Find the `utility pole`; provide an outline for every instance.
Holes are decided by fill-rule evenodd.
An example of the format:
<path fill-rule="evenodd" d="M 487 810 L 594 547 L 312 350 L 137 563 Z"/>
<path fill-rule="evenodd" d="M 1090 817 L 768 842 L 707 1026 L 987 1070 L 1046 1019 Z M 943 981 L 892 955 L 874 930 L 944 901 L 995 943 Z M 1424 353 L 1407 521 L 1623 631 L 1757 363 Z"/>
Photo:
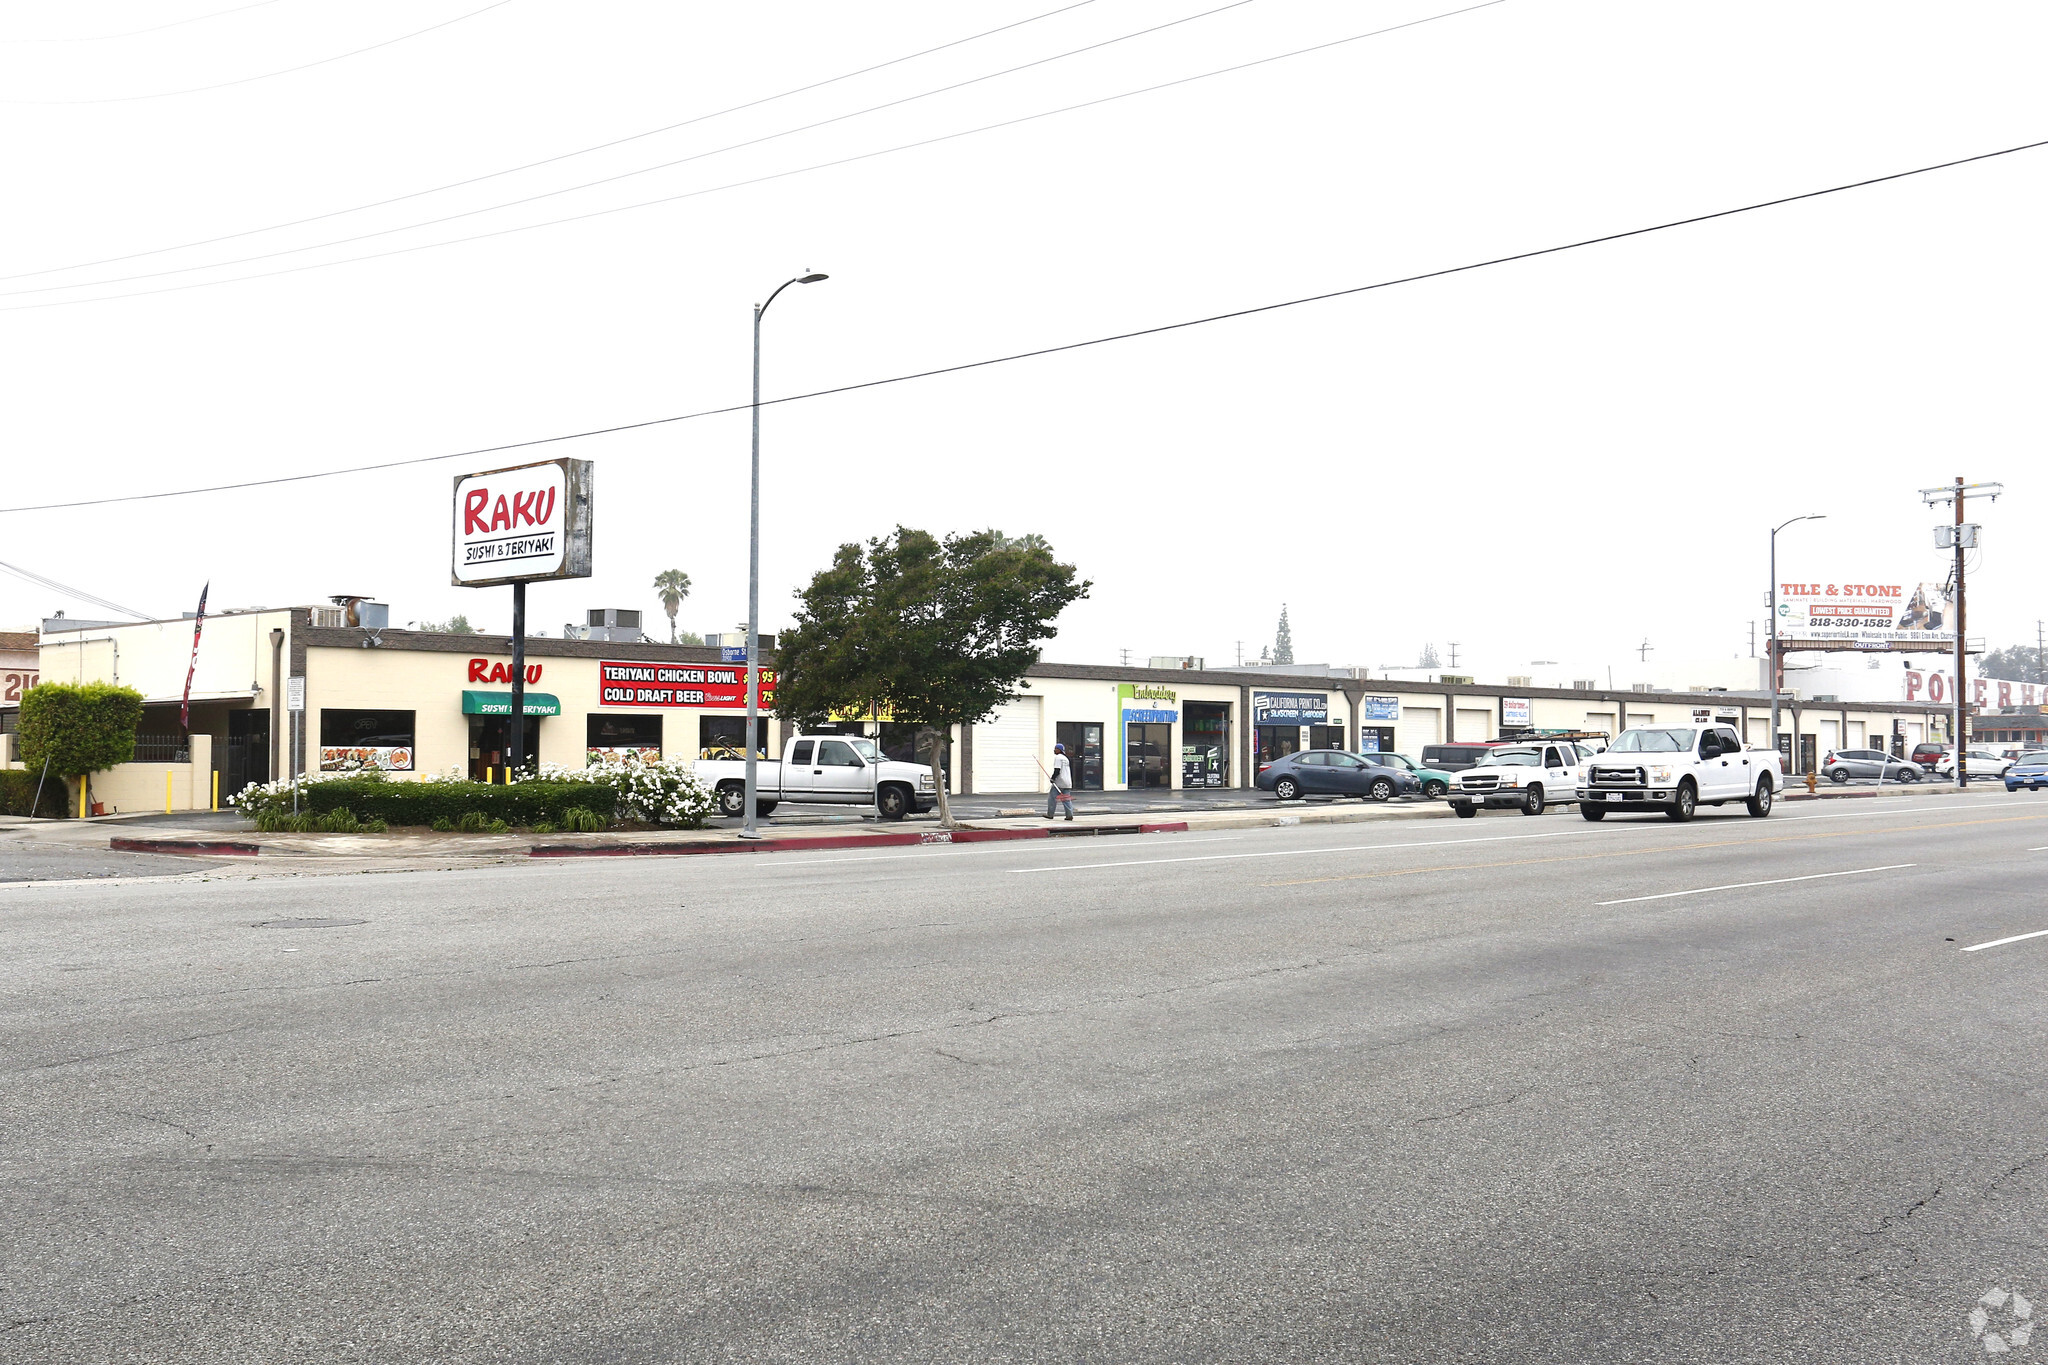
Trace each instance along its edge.
<path fill-rule="evenodd" d="M 2048 683 L 2048 624 L 2037 618 L 2037 682 Z"/>
<path fill-rule="evenodd" d="M 1241 668 L 1243 664 L 1243 641 L 1239 639 L 1236 643 L 1236 665 Z"/>
<path fill-rule="evenodd" d="M 1930 506 L 1951 502 L 1955 508 L 1953 536 L 1955 597 L 1953 616 L 1955 678 L 1954 715 L 1952 733 L 1956 756 L 1956 783 L 1959 788 L 1968 788 L 1969 704 L 1966 700 L 1966 619 L 1965 550 L 1974 546 L 1975 537 L 1965 535 L 1965 504 L 1967 493 L 1974 491 L 1993 500 L 2003 491 L 2001 483 L 1966 484 L 1962 476 L 1957 476 L 1952 486 L 1922 490 L 1923 501 Z"/>
<path fill-rule="evenodd" d="M 1453 641 L 1449 641 L 1448 647 L 1450 655 L 1449 665 L 1451 670 L 1455 671 L 1458 664 L 1457 654 L 1459 649 L 1459 642 Z"/>
<path fill-rule="evenodd" d="M 1120 648 L 1119 652 L 1120 656 L 1120 666 L 1128 667 L 1130 663 L 1130 657 L 1131 651 L 1127 648 Z"/>
<path fill-rule="evenodd" d="M 1641 662 L 1647 663 L 1647 653 L 1651 651 L 1654 647 L 1650 643 L 1646 635 L 1643 643 L 1639 647 L 1639 657 Z"/>

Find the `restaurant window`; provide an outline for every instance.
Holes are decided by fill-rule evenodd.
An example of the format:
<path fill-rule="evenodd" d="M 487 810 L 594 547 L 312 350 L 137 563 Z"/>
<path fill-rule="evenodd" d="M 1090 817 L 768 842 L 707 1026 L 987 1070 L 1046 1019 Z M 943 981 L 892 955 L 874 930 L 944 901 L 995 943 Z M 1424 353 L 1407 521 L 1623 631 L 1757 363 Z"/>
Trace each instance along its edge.
<path fill-rule="evenodd" d="M 663 717 L 659 714 L 590 713 L 587 718 L 586 756 L 590 761 L 605 756 L 630 754 L 649 761 L 661 759 Z"/>
<path fill-rule="evenodd" d="M 415 711 L 321 708 L 319 724 L 320 747 L 319 770 L 325 773 L 367 770 L 412 771 L 415 765 Z"/>
<path fill-rule="evenodd" d="M 745 759 L 746 721 L 745 716 L 700 716 L 699 721 L 699 759 Z M 757 757 L 767 758 L 767 736 L 772 717 L 763 714 L 757 721 Z"/>

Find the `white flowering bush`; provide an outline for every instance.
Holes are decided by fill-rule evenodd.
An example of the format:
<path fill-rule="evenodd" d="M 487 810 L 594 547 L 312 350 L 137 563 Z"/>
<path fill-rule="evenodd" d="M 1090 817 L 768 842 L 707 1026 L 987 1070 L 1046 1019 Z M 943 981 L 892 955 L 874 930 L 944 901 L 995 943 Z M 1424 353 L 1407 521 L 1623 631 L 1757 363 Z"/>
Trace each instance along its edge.
<path fill-rule="evenodd" d="M 229 804 L 251 818 L 263 813 L 291 812 L 294 804 L 292 778 L 281 778 L 266 784 L 250 784 L 227 798 Z M 307 772 L 297 782 L 300 790 L 326 782 L 376 780 L 382 774 L 359 772 Z"/>
<path fill-rule="evenodd" d="M 701 829 L 716 809 L 716 792 L 695 773 L 692 764 L 680 759 L 649 759 L 628 751 L 593 755 L 587 766 L 580 768 L 543 762 L 537 773 L 521 777 L 521 781 L 562 781 L 593 782 L 612 788 L 618 795 L 617 816 L 643 823 Z"/>

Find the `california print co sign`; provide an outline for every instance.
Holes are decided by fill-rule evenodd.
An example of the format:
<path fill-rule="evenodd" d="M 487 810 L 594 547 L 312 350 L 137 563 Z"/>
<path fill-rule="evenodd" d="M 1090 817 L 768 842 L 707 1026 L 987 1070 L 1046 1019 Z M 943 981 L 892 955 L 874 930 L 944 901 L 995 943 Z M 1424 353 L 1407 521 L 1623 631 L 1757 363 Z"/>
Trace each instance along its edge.
<path fill-rule="evenodd" d="M 535 580 L 589 577 L 591 572 L 592 464 L 586 461 L 563 458 L 534 464 L 458 476 L 454 481 L 452 581 L 456 586 L 483 586 Z"/>

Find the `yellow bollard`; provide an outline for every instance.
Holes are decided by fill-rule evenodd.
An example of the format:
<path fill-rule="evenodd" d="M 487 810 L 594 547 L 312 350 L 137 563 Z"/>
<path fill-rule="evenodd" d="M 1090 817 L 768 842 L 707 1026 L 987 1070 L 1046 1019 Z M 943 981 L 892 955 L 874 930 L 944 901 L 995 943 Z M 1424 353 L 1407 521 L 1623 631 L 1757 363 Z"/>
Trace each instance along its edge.
<path fill-rule="evenodd" d="M 211 778 L 211 802 L 210 809 L 216 813 L 219 809 L 219 794 L 220 776 L 219 771 L 214 771 Z"/>
<path fill-rule="evenodd" d="M 168 816 L 173 811 L 173 772 L 166 770 L 165 812 Z"/>
<path fill-rule="evenodd" d="M 79 818 L 83 819 L 88 817 L 88 791 L 89 781 L 87 777 L 81 775 L 80 782 Z"/>
<path fill-rule="evenodd" d="M 484 781 L 487 786 L 493 783 L 493 777 L 494 769 L 488 766 L 486 766 L 486 773 Z"/>

